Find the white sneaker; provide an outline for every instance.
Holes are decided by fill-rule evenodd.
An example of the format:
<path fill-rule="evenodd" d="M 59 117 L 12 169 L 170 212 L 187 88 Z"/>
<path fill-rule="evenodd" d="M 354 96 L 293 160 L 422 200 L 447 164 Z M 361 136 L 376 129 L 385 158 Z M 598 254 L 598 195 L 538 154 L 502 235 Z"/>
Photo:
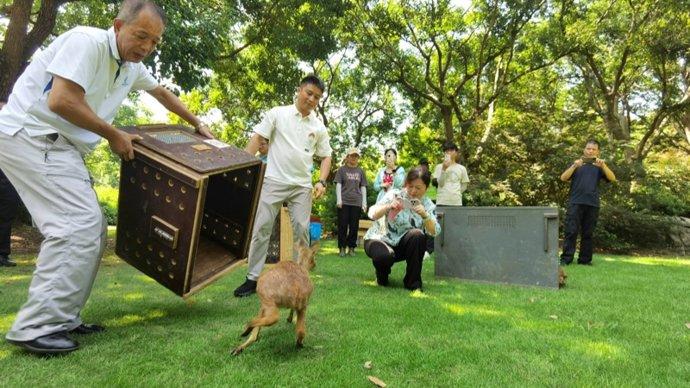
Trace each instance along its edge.
<path fill-rule="evenodd" d="M 430 258 L 430 256 L 429 252 L 425 252 L 423 259 L 424 260 L 426 260 Z"/>

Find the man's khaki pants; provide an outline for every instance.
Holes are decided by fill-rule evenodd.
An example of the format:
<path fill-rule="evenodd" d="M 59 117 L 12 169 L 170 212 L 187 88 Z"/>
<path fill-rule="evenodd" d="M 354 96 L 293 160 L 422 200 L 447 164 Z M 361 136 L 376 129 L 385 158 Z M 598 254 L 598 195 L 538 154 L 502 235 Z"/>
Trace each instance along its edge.
<path fill-rule="evenodd" d="M 265 264 L 269 241 L 275 221 L 283 202 L 287 202 L 293 229 L 293 238 L 295 243 L 301 240 L 307 245 L 312 201 L 311 195 L 312 189 L 308 187 L 299 186 L 282 183 L 266 179 L 262 187 L 248 255 L 248 273 L 247 278 L 251 280 L 257 280 Z"/>
<path fill-rule="evenodd" d="M 0 132 L 0 166 L 16 189 L 44 238 L 38 256 L 26 303 L 20 309 L 6 338 L 15 341 L 26 341 L 57 332 L 71 330 L 81 324 L 80 313 L 90 294 L 105 244 L 106 234 L 106 224 L 81 155 L 66 139 L 59 135 L 55 141 L 48 136 L 30 137 L 24 129 L 12 136 Z"/>

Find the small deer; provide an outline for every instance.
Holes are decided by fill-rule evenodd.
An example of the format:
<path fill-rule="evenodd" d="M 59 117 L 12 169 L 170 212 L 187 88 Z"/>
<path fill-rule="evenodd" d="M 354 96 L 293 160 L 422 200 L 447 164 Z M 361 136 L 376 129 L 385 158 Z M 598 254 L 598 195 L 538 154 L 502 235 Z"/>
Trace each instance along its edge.
<path fill-rule="evenodd" d="M 567 276 L 565 272 L 562 267 L 559 266 L 558 283 L 559 288 L 565 287 L 566 283 L 566 280 Z"/>
<path fill-rule="evenodd" d="M 248 323 L 242 335 L 243 337 L 251 334 L 247 340 L 232 351 L 232 355 L 237 355 L 258 339 L 259 333 L 262 327 L 274 325 L 279 319 L 279 308 L 290 308 L 290 313 L 287 321 L 292 323 L 293 313 L 297 313 L 296 330 L 296 344 L 298 348 L 303 347 L 303 341 L 306 334 L 306 327 L 305 322 L 307 305 L 313 290 L 313 285 L 309 277 L 309 273 L 315 266 L 315 256 L 319 248 L 318 243 L 310 248 L 300 241 L 298 245 L 298 255 L 297 262 L 291 261 L 281 261 L 269 270 L 261 274 L 257 283 L 257 293 L 261 304 L 259 314 Z"/>

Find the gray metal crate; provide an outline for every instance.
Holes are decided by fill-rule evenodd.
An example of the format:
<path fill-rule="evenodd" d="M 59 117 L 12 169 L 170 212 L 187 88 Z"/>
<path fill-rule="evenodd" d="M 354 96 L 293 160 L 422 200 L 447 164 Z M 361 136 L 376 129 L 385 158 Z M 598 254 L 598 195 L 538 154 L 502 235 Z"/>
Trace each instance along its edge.
<path fill-rule="evenodd" d="M 454 207 L 438 206 L 437 212 L 442 228 L 441 234 L 435 239 L 435 276 L 454 277 L 471 280 L 558 288 L 558 209 L 553 207 Z"/>

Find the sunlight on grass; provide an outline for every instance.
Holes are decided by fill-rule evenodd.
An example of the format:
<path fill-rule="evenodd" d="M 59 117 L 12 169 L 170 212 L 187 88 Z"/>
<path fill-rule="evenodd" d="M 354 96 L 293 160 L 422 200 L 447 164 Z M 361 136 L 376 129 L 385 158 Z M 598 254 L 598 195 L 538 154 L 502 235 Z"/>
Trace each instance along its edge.
<path fill-rule="evenodd" d="M 145 321 L 150 320 L 161 318 L 166 316 L 166 313 L 160 310 L 153 310 L 144 316 L 138 315 L 129 314 L 119 318 L 111 320 L 108 323 L 109 326 L 122 326 L 122 327 L 140 323 Z"/>
<path fill-rule="evenodd" d="M 594 356 L 599 357 L 604 359 L 619 358 L 622 356 L 622 351 L 617 347 L 609 343 L 598 341 L 599 342 L 591 341 L 587 341 L 583 342 L 580 342 L 573 344 L 573 348 L 577 350 L 582 352 L 588 356 Z"/>
<path fill-rule="evenodd" d="M 16 316 L 16 314 L 6 314 L 1 316 L 0 317 L 0 331 L 5 332 L 9 331 L 11 325 L 14 321 Z"/>
<path fill-rule="evenodd" d="M 125 294 L 123 298 L 128 301 L 141 300 L 144 298 L 144 294 L 139 292 L 140 293 L 131 293 Z"/>
<path fill-rule="evenodd" d="M 629 263 L 652 266 L 661 266 L 684 267 L 690 267 L 690 260 L 686 259 L 668 259 L 666 258 L 662 259 L 649 257 L 627 258 L 618 258 L 604 257 L 603 260 L 609 262 L 620 262 Z"/>
<path fill-rule="evenodd" d="M 322 245 L 317 256 L 317 257 L 321 256 L 321 257 L 325 255 L 329 255 L 333 254 L 334 255 L 338 253 L 339 251 L 337 247 L 333 246 L 324 247 L 323 245 Z"/>
<path fill-rule="evenodd" d="M 375 287 L 379 287 L 375 280 L 368 280 L 366 281 L 362 281 L 362 284 L 366 286 Z"/>
<path fill-rule="evenodd" d="M 155 283 L 157 282 L 153 279 L 145 275 L 137 275 L 136 278 L 147 283 Z"/>
<path fill-rule="evenodd" d="M 0 277 L 3 283 L 4 282 L 12 282 L 21 281 L 29 279 L 31 275 L 12 275 L 10 276 L 4 276 Z"/>
<path fill-rule="evenodd" d="M 410 293 L 410 295 L 411 297 L 421 299 L 426 299 L 430 298 L 429 295 L 419 290 L 415 290 Z"/>
<path fill-rule="evenodd" d="M 2 360 L 10 356 L 13 353 L 9 350 L 0 350 L 0 360 Z"/>
<path fill-rule="evenodd" d="M 583 327 L 573 322 L 567 318 L 559 316 L 555 314 L 548 314 L 543 316 L 531 317 L 535 319 L 527 319 L 527 317 L 520 315 L 513 315 L 511 318 L 512 325 L 517 328 L 523 330 L 542 334 L 548 332 L 552 332 L 555 330 L 570 330 L 577 327 Z"/>
<path fill-rule="evenodd" d="M 492 309 L 482 306 L 463 306 L 456 304 L 448 304 L 446 303 L 441 305 L 450 312 L 456 315 L 473 314 L 480 315 L 497 317 L 506 315 L 505 313 Z"/>

